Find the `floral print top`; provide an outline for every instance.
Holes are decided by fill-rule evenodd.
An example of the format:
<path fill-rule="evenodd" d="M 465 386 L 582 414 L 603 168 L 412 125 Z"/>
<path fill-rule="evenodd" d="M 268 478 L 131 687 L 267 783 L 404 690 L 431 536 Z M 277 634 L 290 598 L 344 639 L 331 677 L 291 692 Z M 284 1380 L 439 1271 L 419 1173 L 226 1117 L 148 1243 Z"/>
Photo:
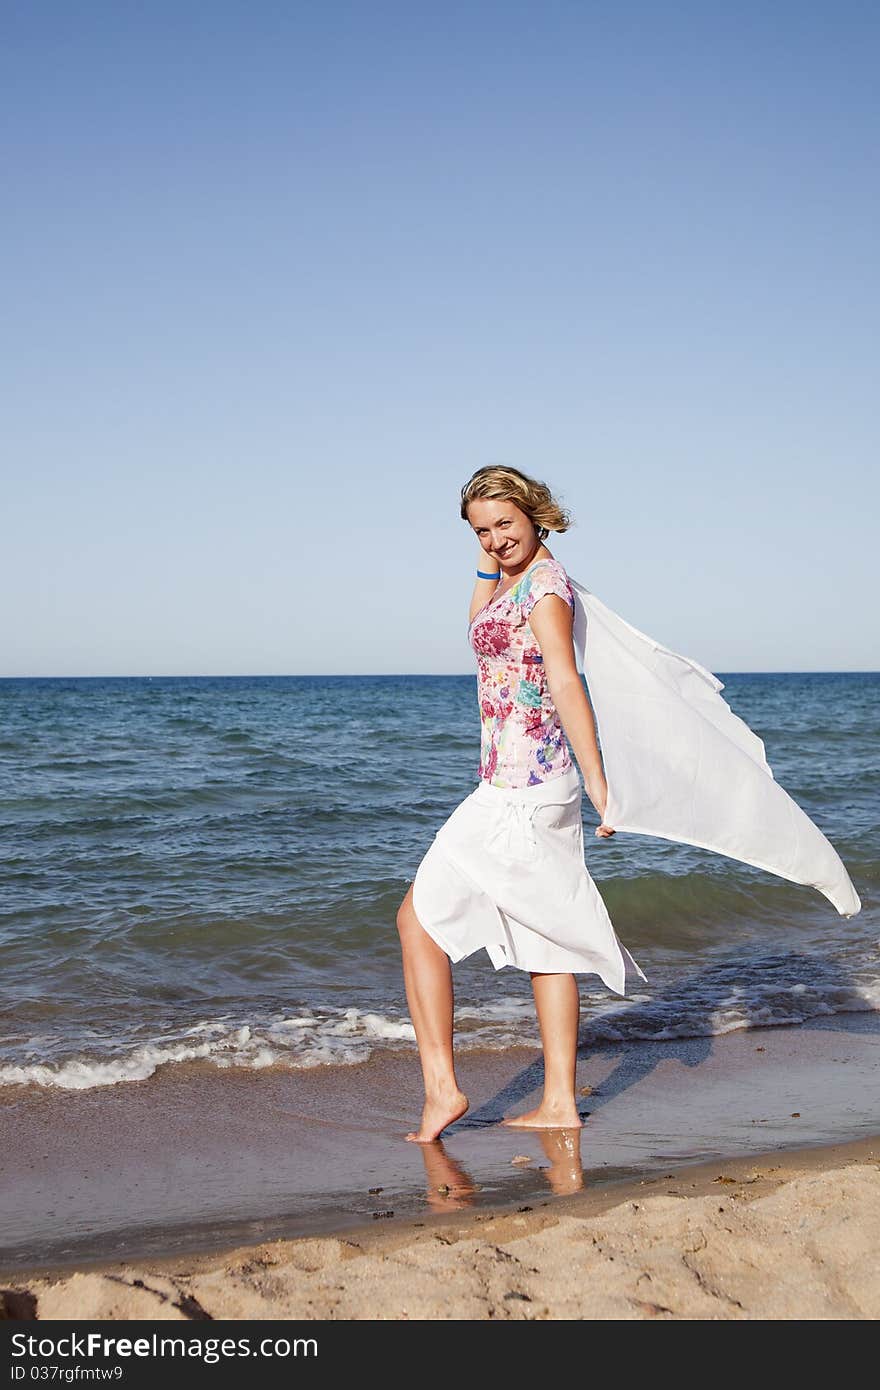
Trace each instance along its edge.
<path fill-rule="evenodd" d="M 558 594 L 574 609 L 574 595 L 562 565 L 552 557 L 536 561 L 500 599 L 491 599 L 475 616 L 469 628 L 469 641 L 477 657 L 481 737 L 480 778 L 500 787 L 517 788 L 545 782 L 566 772 L 572 765 L 567 742 L 548 689 L 541 651 L 527 619 L 542 596 Z"/>

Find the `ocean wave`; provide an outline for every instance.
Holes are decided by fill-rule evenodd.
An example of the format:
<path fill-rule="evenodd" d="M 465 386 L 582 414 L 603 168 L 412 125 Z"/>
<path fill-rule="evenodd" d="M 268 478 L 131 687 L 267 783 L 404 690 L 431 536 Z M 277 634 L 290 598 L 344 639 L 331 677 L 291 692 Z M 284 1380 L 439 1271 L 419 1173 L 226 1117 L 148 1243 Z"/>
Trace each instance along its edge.
<path fill-rule="evenodd" d="M 29 1057 L 0 1067 L 0 1086 L 27 1085 L 65 1090 L 84 1090 L 147 1079 L 163 1067 L 202 1061 L 219 1068 L 296 1069 L 365 1063 L 376 1051 L 415 1051 L 414 1027 L 408 1017 L 349 1008 L 337 1010 L 310 1010 L 244 1023 L 230 1019 L 204 1020 L 177 1033 L 133 1046 L 107 1043 L 96 1056 L 85 1052 L 49 1063 Z M 583 1000 L 579 1047 L 643 1041 L 655 1042 L 724 1035 L 729 1032 L 808 1023 L 810 1019 L 855 1012 L 880 1012 L 880 978 L 854 982 L 791 982 L 754 980 L 719 991 L 718 980 L 699 979 L 659 997 L 635 992 L 624 1002 L 604 996 Z M 502 998 L 486 1004 L 466 1004 L 456 1009 L 455 1047 L 459 1051 L 540 1048 L 540 1038 L 531 998 Z"/>
<path fill-rule="evenodd" d="M 278 1064 L 299 1068 L 330 1064 L 352 1064 L 366 1060 L 377 1041 L 388 1043 L 405 1039 L 408 1045 L 414 1044 L 415 1034 L 409 1019 L 393 1019 L 377 1013 L 350 1008 L 326 1017 L 307 1014 L 269 1019 L 255 1025 L 207 1020 L 182 1031 L 177 1038 L 153 1041 L 120 1050 L 115 1056 L 74 1056 L 50 1064 L 29 1060 L 0 1067 L 0 1085 L 31 1085 L 68 1090 L 81 1090 L 147 1079 L 163 1066 L 204 1060 L 218 1067 L 243 1067 L 254 1071 Z"/>

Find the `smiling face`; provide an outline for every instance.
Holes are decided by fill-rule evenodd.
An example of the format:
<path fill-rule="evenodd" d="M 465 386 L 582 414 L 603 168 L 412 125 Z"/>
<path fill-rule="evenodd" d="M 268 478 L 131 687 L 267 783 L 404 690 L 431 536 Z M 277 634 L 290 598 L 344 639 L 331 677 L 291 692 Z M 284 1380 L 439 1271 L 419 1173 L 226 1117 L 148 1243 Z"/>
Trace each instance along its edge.
<path fill-rule="evenodd" d="M 468 520 L 485 552 L 508 571 L 529 560 L 540 545 L 535 526 L 528 516 L 513 501 L 494 499 L 474 499 L 468 505 Z"/>

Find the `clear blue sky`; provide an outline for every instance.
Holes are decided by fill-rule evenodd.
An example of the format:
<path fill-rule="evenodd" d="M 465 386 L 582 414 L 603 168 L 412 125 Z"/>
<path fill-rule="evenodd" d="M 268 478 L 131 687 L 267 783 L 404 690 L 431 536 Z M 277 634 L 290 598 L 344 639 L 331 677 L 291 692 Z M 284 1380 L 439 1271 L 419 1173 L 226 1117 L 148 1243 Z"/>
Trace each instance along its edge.
<path fill-rule="evenodd" d="M 458 514 L 459 488 L 477 466 L 507 462 L 552 483 L 578 523 L 550 545 L 572 574 L 634 624 L 716 671 L 874 669 L 878 668 L 878 204 L 880 12 L 872 3 L 694 3 L 560 0 L 406 3 L 7 0 L 4 5 L 0 105 L 4 197 L 2 617 L 0 675 L 465 672 L 474 669 L 465 634 L 476 541 Z"/>

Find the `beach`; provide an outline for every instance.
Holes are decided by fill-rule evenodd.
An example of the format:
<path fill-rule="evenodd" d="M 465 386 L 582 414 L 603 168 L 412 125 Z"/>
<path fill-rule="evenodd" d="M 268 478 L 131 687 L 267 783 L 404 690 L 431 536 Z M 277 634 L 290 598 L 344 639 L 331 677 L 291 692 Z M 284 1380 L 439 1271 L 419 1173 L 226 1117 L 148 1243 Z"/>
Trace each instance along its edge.
<path fill-rule="evenodd" d="M 791 1150 L 684 1168 L 668 1175 L 617 1184 L 601 1191 L 491 1212 L 461 1211 L 406 1223 L 394 1230 L 361 1228 L 346 1235 L 268 1242 L 217 1255 L 111 1266 L 19 1282 L 3 1292 L 6 1316 L 20 1319 L 97 1320 L 313 1319 L 317 1320 L 790 1319 L 868 1320 L 880 1315 L 880 1136 L 848 1144 Z"/>
<path fill-rule="evenodd" d="M 6 1244 L 0 1275 L 12 1315 L 45 1318 L 387 1318 L 874 1317 L 880 1308 L 880 1078 L 878 1017 L 840 1014 L 812 1027 L 753 1029 L 686 1043 L 630 1044 L 616 1056 L 586 1055 L 577 1069 L 585 1119 L 581 1130 L 539 1132 L 507 1127 L 490 1116 L 526 1110 L 541 1076 L 535 1052 L 473 1054 L 462 1059 L 472 1110 L 435 1145 L 411 1145 L 402 1138 L 418 1103 L 419 1079 L 412 1059 L 386 1058 L 339 1070 L 353 1087 L 345 1125 L 329 1112 L 331 1092 L 315 1072 L 209 1076 L 209 1067 L 163 1084 L 164 1114 L 155 1109 L 157 1079 L 72 1095 L 54 1092 L 4 1101 L 12 1150 L 4 1154 L 4 1187 L 20 1238 L 14 1250 Z"/>

